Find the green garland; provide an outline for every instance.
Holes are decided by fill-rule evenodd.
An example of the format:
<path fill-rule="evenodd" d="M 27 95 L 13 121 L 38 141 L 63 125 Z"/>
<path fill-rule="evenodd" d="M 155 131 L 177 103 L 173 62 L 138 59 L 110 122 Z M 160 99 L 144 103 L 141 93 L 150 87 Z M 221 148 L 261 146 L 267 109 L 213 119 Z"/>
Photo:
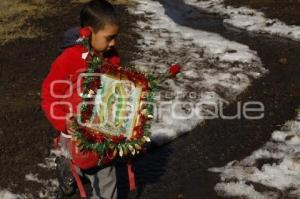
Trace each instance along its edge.
<path fill-rule="evenodd" d="M 107 136 L 101 135 L 97 135 L 102 140 L 98 142 L 94 140 L 88 139 L 84 132 L 86 131 L 77 123 L 72 127 L 76 130 L 73 136 L 78 142 L 80 150 L 85 151 L 92 151 L 98 154 L 101 158 L 101 162 L 99 162 L 99 165 L 104 164 L 110 160 L 115 159 L 117 156 L 122 157 L 134 156 L 145 150 L 145 145 L 150 142 L 150 131 L 149 133 L 150 125 L 148 119 L 151 119 L 153 114 L 153 108 L 150 104 L 154 101 L 154 92 L 156 86 L 149 81 L 151 89 L 148 91 L 148 95 L 146 100 L 148 103 L 144 110 L 147 118 L 141 130 L 142 132 L 142 136 L 129 139 L 120 136 L 114 139 Z M 91 73 L 99 73 L 103 62 L 101 58 L 96 54 L 90 46 L 88 38 L 83 38 L 81 43 L 88 51 L 87 65 L 87 69 L 86 74 Z M 83 102 L 82 106 L 80 108 L 81 114 L 91 110 L 88 109 L 92 107 L 89 107 L 86 102 L 90 102 L 89 98 L 91 93 L 96 94 L 99 85 L 95 87 L 92 86 L 95 81 L 101 81 L 98 79 L 96 79 L 100 77 L 90 77 L 88 76 L 84 78 L 83 85 L 83 91 L 81 95 Z M 134 71 L 138 71 L 131 68 L 127 70 Z M 153 79 L 149 75 L 149 79 Z M 144 74 L 146 78 L 147 75 Z"/>
<path fill-rule="evenodd" d="M 135 135 L 128 139 L 122 135 L 109 137 L 109 136 L 98 133 L 92 132 L 86 128 L 79 125 L 79 122 L 76 122 L 73 127 L 76 131 L 73 135 L 74 139 L 76 140 L 81 151 L 91 151 L 97 154 L 100 160 L 99 165 L 106 164 L 118 157 L 131 157 L 136 155 L 145 150 L 146 145 L 150 142 L 150 121 L 153 117 L 153 105 L 155 93 L 158 89 L 159 84 L 160 84 L 168 78 L 175 77 L 180 70 L 180 65 L 177 64 L 172 66 L 167 73 L 156 76 L 151 73 L 147 73 L 147 74 L 140 72 L 133 67 L 128 67 L 124 69 L 121 69 L 112 65 L 104 65 L 101 57 L 97 55 L 91 47 L 87 30 L 86 29 L 82 32 L 87 35 L 82 37 L 78 40 L 86 49 L 88 54 L 86 58 L 87 68 L 86 74 L 91 73 L 98 73 L 105 72 L 127 74 L 129 79 L 131 78 L 134 83 L 138 82 L 142 84 L 148 95 L 142 100 L 148 103 L 146 105 L 139 114 L 140 123 L 135 128 Z M 96 94 L 101 85 L 100 77 L 85 76 L 83 82 L 83 91 L 80 96 L 81 96 L 83 102 L 80 108 L 81 113 L 79 119 L 89 120 L 94 107 L 90 105 L 88 105 Z"/>

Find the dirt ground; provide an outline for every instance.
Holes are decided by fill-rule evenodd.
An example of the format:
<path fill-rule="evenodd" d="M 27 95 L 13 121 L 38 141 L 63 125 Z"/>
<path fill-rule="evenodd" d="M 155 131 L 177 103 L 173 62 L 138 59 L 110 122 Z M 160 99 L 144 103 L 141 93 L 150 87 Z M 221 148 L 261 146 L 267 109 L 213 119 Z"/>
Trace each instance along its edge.
<path fill-rule="evenodd" d="M 62 44 L 63 34 L 68 28 L 79 25 L 79 18 L 78 16 L 81 6 L 80 4 L 71 4 L 68 0 L 56 1 L 47 0 L 47 4 L 58 6 L 60 11 L 53 15 L 35 19 L 24 25 L 23 28 L 31 25 L 40 27 L 46 34 L 33 38 L 18 38 L 10 41 L 1 46 L 0 53 L 0 85 L 1 83 L 0 91 L 2 95 L 0 99 L 0 133 L 1 137 L 0 142 L 0 190 L 7 189 L 15 193 L 32 193 L 35 198 L 39 198 L 33 190 L 40 190 L 40 184 L 33 182 L 25 181 L 25 175 L 31 173 L 39 173 L 39 178 L 46 179 L 53 177 L 53 173 L 47 172 L 38 166 L 37 163 L 42 163 L 49 154 L 52 138 L 55 134 L 55 130 L 51 127 L 45 118 L 40 106 L 40 90 L 42 82 L 48 72 L 51 63 L 58 54 L 59 48 Z M 138 36 L 129 30 L 135 20 L 128 18 L 124 6 L 120 5 L 116 8 L 120 11 L 122 17 L 129 20 L 123 20 L 118 44 L 123 64 L 127 65 L 134 56 L 136 51 L 134 45 Z"/>
<path fill-rule="evenodd" d="M 300 0 L 249 0 L 225 0 L 225 4 L 228 5 L 235 7 L 245 6 L 259 10 L 263 12 L 269 18 L 276 18 L 290 25 L 300 25 Z"/>
<path fill-rule="evenodd" d="M 249 90 L 239 97 L 239 100 L 255 99 L 268 103 L 266 120 L 259 123 L 243 121 L 226 121 L 214 120 L 209 122 L 204 126 L 196 129 L 188 135 L 183 137 L 168 145 L 151 150 L 145 157 L 140 158 L 136 161 L 137 179 L 140 198 L 188 198 L 209 197 L 209 199 L 218 198 L 213 191 L 213 187 L 218 177 L 207 172 L 207 168 L 214 166 L 221 166 L 233 159 L 238 159 L 245 156 L 268 140 L 270 133 L 286 121 L 293 118 L 295 108 L 299 106 L 300 94 L 299 80 L 300 72 L 299 60 L 300 44 L 282 39 L 275 40 L 266 36 L 253 35 L 243 32 L 227 32 L 221 28 L 210 30 L 218 33 L 227 38 L 249 45 L 251 49 L 257 50 L 263 62 L 270 71 L 270 75 L 252 86 Z M 40 27 L 47 35 L 34 38 L 20 38 L 9 42 L 1 46 L 0 53 L 0 91 L 2 95 L 0 99 L 0 189 L 7 189 L 15 193 L 31 193 L 34 198 L 38 198 L 36 191 L 41 189 L 39 183 L 25 181 L 25 175 L 29 173 L 39 173 L 39 178 L 45 179 L 52 178 L 54 174 L 41 168 L 37 164 L 43 162 L 48 155 L 51 145 L 51 139 L 54 135 L 54 130 L 46 120 L 40 107 L 40 89 L 42 82 L 48 71 L 51 63 L 57 55 L 64 31 L 71 27 L 78 25 L 78 15 L 81 4 L 70 4 L 68 0 L 50 1 L 46 2 L 60 7 L 61 11 L 53 15 L 37 19 L 31 22 L 32 25 Z M 300 24 L 299 3 L 292 4 L 292 1 L 286 1 L 284 10 L 282 4 L 275 0 L 255 1 L 234 0 L 234 1 L 227 0 L 226 4 L 239 5 L 249 5 L 263 10 L 269 16 L 278 18 L 289 23 Z M 118 9 L 121 13 L 122 24 L 118 48 L 121 55 L 123 64 L 127 65 L 138 56 L 138 50 L 135 45 L 139 36 L 132 31 L 136 18 L 128 14 L 125 6 L 119 4 Z M 119 165 L 119 176 L 120 198 L 126 198 L 128 186 L 124 172 L 124 165 Z M 234 105 L 227 108 L 225 114 L 234 113 Z M 283 63 L 278 61 L 282 58 L 286 58 L 287 62 Z M 247 130 L 241 134 L 236 133 L 246 128 Z M 269 52 L 270 48 L 277 49 L 273 53 Z"/>

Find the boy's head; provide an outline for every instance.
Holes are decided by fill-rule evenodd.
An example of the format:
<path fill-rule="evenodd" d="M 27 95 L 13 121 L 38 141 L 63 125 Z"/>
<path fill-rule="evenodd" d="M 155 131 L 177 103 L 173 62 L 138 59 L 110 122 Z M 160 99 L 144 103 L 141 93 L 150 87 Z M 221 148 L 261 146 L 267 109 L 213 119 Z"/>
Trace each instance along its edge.
<path fill-rule="evenodd" d="M 119 28 L 119 19 L 112 5 L 108 2 L 104 0 L 93 0 L 86 4 L 85 4 L 80 14 L 81 23 L 81 27 L 89 27 L 92 32 L 91 40 L 91 44 L 94 49 L 99 52 L 104 52 L 108 50 L 115 45 L 115 37 L 117 36 Z"/>

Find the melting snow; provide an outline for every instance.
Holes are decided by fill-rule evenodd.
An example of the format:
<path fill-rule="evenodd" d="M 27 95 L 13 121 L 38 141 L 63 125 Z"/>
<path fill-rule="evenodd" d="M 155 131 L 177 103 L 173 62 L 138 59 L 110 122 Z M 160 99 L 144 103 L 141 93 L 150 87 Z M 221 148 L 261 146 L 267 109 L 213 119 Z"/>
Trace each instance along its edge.
<path fill-rule="evenodd" d="M 242 196 L 248 198 L 256 198 L 255 195 L 259 198 L 280 198 L 284 195 L 293 198 L 300 198 L 300 117 L 300 113 L 297 120 L 287 122 L 282 130 L 273 132 L 272 136 L 270 141 L 266 143 L 263 147 L 257 150 L 251 155 L 240 161 L 234 161 L 222 168 L 213 168 L 209 171 L 216 172 L 220 172 L 221 182 L 216 185 L 215 189 L 220 195 L 231 196 Z M 261 161 L 265 161 L 265 163 L 258 163 Z M 261 187 L 265 187 L 262 190 Z"/>
<path fill-rule="evenodd" d="M 223 22 L 239 28 L 254 32 L 271 34 L 292 39 L 300 42 L 300 26 L 288 25 L 281 21 L 277 19 L 272 19 L 266 18 L 264 14 L 256 10 L 245 7 L 233 8 L 235 7 L 227 6 L 223 5 L 224 0 L 209 0 L 205 1 L 193 0 L 183 0 L 189 4 L 201 8 L 208 12 L 222 14 L 228 17 Z"/>
<path fill-rule="evenodd" d="M 14 194 L 7 190 L 0 190 L 0 198 L 3 199 L 21 199 L 25 197 L 17 194 Z"/>
<path fill-rule="evenodd" d="M 54 198 L 53 194 L 54 194 L 57 189 L 58 185 L 59 185 L 57 179 L 46 179 L 46 180 L 38 178 L 38 174 L 34 174 L 30 173 L 25 176 L 25 180 L 35 182 L 42 185 L 42 189 L 40 190 L 38 194 L 39 194 L 39 198 Z"/>
<path fill-rule="evenodd" d="M 25 175 L 25 180 L 37 183 L 41 185 L 41 189 L 35 191 L 38 191 L 39 198 L 46 198 L 48 199 L 55 198 L 55 194 L 59 185 L 57 179 L 42 179 L 37 175 L 39 174 L 28 173 L 30 174 Z M 60 151 L 58 150 L 51 150 L 50 156 L 46 158 L 45 157 L 45 162 L 43 163 L 38 164 L 38 166 L 45 169 L 50 170 L 50 171 L 55 169 L 55 159 L 60 153 Z M 30 195 L 27 195 L 31 193 L 26 193 L 24 197 L 25 198 L 31 198 L 34 197 Z"/>
<path fill-rule="evenodd" d="M 129 8 L 132 14 L 137 16 L 141 15 L 146 20 L 139 20 L 136 32 L 140 34 L 143 39 L 138 41 L 138 46 L 141 51 L 141 59 L 136 60 L 133 64 L 143 70 L 151 70 L 156 69 L 157 72 L 164 72 L 171 63 L 180 63 L 183 67 L 182 72 L 175 81 L 169 80 L 161 86 L 166 90 L 176 95 L 174 98 L 167 100 L 157 97 L 156 101 L 159 108 L 151 128 L 152 136 L 153 141 L 159 144 L 170 141 L 182 134 L 191 130 L 203 121 L 204 112 L 201 105 L 200 109 L 199 104 L 206 104 L 208 108 L 213 104 L 217 104 L 221 102 L 233 101 L 235 97 L 247 88 L 252 81 L 264 75 L 267 71 L 263 67 L 260 59 L 255 51 L 250 50 L 248 46 L 231 41 L 224 38 L 217 34 L 193 29 L 183 26 L 177 24 L 165 14 L 165 10 L 158 1 L 138 0 L 135 8 Z"/>

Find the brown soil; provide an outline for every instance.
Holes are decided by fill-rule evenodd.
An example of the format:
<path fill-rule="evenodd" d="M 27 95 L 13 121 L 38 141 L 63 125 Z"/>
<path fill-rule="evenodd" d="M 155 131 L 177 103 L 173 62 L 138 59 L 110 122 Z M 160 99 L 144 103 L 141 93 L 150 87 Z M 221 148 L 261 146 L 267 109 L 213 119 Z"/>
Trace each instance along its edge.
<path fill-rule="evenodd" d="M 1 47 L 0 52 L 0 91 L 1 93 L 0 104 L 0 190 L 8 189 L 15 193 L 29 193 L 33 194 L 33 198 L 38 198 L 37 194 L 34 190 L 40 190 L 40 184 L 33 182 L 25 181 L 25 175 L 31 173 L 39 173 L 38 177 L 42 179 L 47 179 L 55 177 L 51 171 L 46 171 L 38 166 L 37 163 L 42 163 L 49 154 L 52 138 L 56 133 L 45 118 L 40 106 L 40 89 L 42 82 L 49 70 L 51 63 L 58 54 L 60 45 L 62 44 L 63 34 L 68 28 L 79 25 L 78 16 L 81 6 L 78 4 L 71 4 L 66 0 L 48 2 L 62 8 L 63 12 L 58 13 L 53 17 L 49 17 L 34 21 L 33 24 L 42 28 L 47 36 L 34 39 L 18 39 L 8 43 Z M 123 64 L 127 65 L 137 51 L 134 46 L 138 37 L 131 29 L 134 19 L 122 20 L 121 31 L 118 44 Z M 121 18 L 129 18 L 124 6 L 117 7 L 121 14 Z"/>
<path fill-rule="evenodd" d="M 290 25 L 300 25 L 300 0 L 250 0 L 252 1 L 246 0 L 225 0 L 225 5 L 229 5 L 235 7 L 245 6 L 259 10 L 263 12 L 269 18 L 277 18 L 282 21 Z"/>
<path fill-rule="evenodd" d="M 185 136 L 173 142 L 166 147 L 146 155 L 142 161 L 147 162 L 154 162 L 158 160 L 153 157 L 159 156 L 160 151 L 167 157 L 161 157 L 160 162 L 165 162 L 164 167 L 157 171 L 164 172 L 157 183 L 147 185 L 141 195 L 150 198 L 158 198 L 163 195 L 166 198 L 179 198 L 179 197 L 196 199 L 200 198 L 209 199 L 220 198 L 214 191 L 214 184 L 219 181 L 218 175 L 207 172 L 209 167 L 223 166 L 233 160 L 239 160 L 247 156 L 268 141 L 273 131 L 279 129 L 287 120 L 294 119 L 296 115 L 295 109 L 300 106 L 300 66 L 299 62 L 300 44 L 296 42 L 266 35 L 253 34 L 245 31 L 235 29 L 222 24 L 222 19 L 218 16 L 206 14 L 194 7 L 186 5 L 184 3 L 176 7 L 167 7 L 171 10 L 165 13 L 171 13 L 172 9 L 176 9 L 186 6 L 194 12 L 200 14 L 198 19 L 193 18 L 193 22 L 187 18 L 176 21 L 176 16 L 173 20 L 181 25 L 191 28 L 204 30 L 217 33 L 230 40 L 245 44 L 257 52 L 264 65 L 270 72 L 269 74 L 258 81 L 256 81 L 242 94 L 236 100 L 242 103 L 249 101 L 261 101 L 265 106 L 265 117 L 261 120 L 245 120 L 247 119 L 227 120 L 217 119 L 207 121 L 204 126 L 200 126 Z M 237 103 L 233 103 L 223 111 L 225 115 L 234 115 L 236 112 Z M 149 173 L 155 169 L 147 169 Z M 167 4 L 165 0 L 161 4 Z"/>
<path fill-rule="evenodd" d="M 264 120 L 258 121 L 236 120 L 216 120 L 208 121 L 205 125 L 194 130 L 187 135 L 166 146 L 152 149 L 144 156 L 137 159 L 135 164 L 139 198 L 218 198 L 215 194 L 213 188 L 218 179 L 216 175 L 209 173 L 207 169 L 213 166 L 222 166 L 231 160 L 243 158 L 268 140 L 272 131 L 279 128 L 285 121 L 294 117 L 294 110 L 300 105 L 300 67 L 299 63 L 300 44 L 282 39 L 251 34 L 242 31 L 228 30 L 222 25 L 221 20 L 205 15 L 202 20 L 211 20 L 212 26 L 184 25 L 219 33 L 225 37 L 248 45 L 258 53 L 266 67 L 270 70 L 270 74 L 254 84 L 243 94 L 237 99 L 241 101 L 258 100 L 266 103 L 266 116 Z M 54 130 L 46 120 L 40 107 L 39 93 L 41 84 L 49 69 L 51 63 L 57 55 L 62 39 L 63 32 L 77 23 L 80 6 L 71 4 L 67 0 L 55 1 L 56 6 L 61 6 L 63 11 L 55 16 L 42 19 L 35 22 L 49 35 L 45 38 L 29 39 L 20 39 L 6 44 L 0 50 L 0 91 L 2 95 L 0 99 L 0 189 L 8 189 L 15 193 L 32 193 L 34 198 L 38 198 L 36 191 L 41 189 L 40 184 L 25 181 L 25 175 L 29 173 L 38 173 L 40 178 L 46 179 L 55 177 L 53 172 L 44 170 L 37 166 L 38 163 L 44 162 L 44 158 L 48 156 L 51 145 L 51 139 L 54 135 Z M 132 29 L 136 21 L 136 17 L 129 15 L 124 6 L 118 6 L 122 19 L 122 25 L 119 45 L 119 49 L 124 65 L 128 65 L 138 54 L 138 50 L 135 46 L 138 36 Z M 126 198 L 128 193 L 126 170 L 124 164 L 118 164 L 118 184 L 120 192 L 120 198 Z M 232 104 L 225 110 L 224 114 L 229 115 L 235 113 L 236 104 Z M 295 12 L 289 16 L 295 19 L 299 13 Z M 281 13 L 281 7 L 277 7 L 276 11 Z M 71 198 L 78 198 L 78 194 Z M 285 62 L 279 61 L 284 58 Z"/>

